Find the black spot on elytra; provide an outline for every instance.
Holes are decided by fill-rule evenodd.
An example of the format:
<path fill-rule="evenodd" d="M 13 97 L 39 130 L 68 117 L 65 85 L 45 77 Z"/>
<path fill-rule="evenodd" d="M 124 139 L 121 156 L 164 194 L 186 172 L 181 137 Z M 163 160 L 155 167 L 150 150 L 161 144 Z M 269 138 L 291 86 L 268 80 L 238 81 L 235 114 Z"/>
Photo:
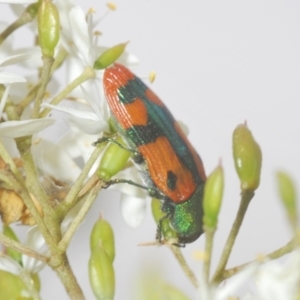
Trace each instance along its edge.
<path fill-rule="evenodd" d="M 176 187 L 177 177 L 172 171 L 168 171 L 167 176 L 167 185 L 170 190 L 174 190 Z"/>

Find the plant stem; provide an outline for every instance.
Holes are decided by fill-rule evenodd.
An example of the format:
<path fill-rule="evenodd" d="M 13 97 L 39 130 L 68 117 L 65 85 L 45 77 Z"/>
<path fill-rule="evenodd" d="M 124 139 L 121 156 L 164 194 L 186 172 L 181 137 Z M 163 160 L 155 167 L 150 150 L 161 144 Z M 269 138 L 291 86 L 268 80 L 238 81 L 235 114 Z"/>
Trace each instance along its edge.
<path fill-rule="evenodd" d="M 7 174 L 7 178 L 9 178 L 9 182 L 13 191 L 20 196 L 26 206 L 29 210 L 31 214 L 36 222 L 48 245 L 49 245 L 50 249 L 56 248 L 54 240 L 52 234 L 50 234 L 54 231 L 54 228 L 51 228 L 51 233 L 50 232 L 47 227 L 45 223 L 36 206 L 29 194 L 26 188 L 26 187 L 21 184 L 12 176 L 9 177 L 9 174 Z"/>
<path fill-rule="evenodd" d="M 203 269 L 204 279 L 206 282 L 207 283 L 209 282 L 210 270 L 211 260 L 213 245 L 213 238 L 215 233 L 215 229 L 209 228 L 204 228 L 205 232 L 206 239 L 205 240 L 205 255 L 203 265 Z"/>
<path fill-rule="evenodd" d="M 11 34 L 16 30 L 22 26 L 30 22 L 34 19 L 34 16 L 31 14 L 26 10 L 25 10 L 18 19 L 7 27 L 0 35 L 0 46 L 4 40 Z"/>
<path fill-rule="evenodd" d="M 54 58 L 52 57 L 47 57 L 43 56 L 42 58 L 43 62 L 43 66 L 41 76 L 41 83 L 39 87 L 38 93 L 37 93 L 33 108 L 31 117 L 34 118 L 38 118 L 42 101 L 45 94 L 46 88 L 50 78 L 51 69 L 54 62 Z"/>
<path fill-rule="evenodd" d="M 66 254 L 62 254 L 57 256 L 51 257 L 51 262 L 50 260 L 49 264 L 56 272 L 61 280 L 61 281 L 65 287 L 67 292 L 72 300 L 83 300 L 85 299 L 82 291 L 73 273 L 71 268 L 67 257 Z"/>
<path fill-rule="evenodd" d="M 53 224 L 51 220 L 55 220 L 60 217 L 56 213 L 51 205 L 49 196 L 48 196 L 43 188 L 40 183 L 39 178 L 31 150 L 31 143 L 32 137 L 27 135 L 27 137 L 21 138 L 16 139 L 18 149 L 20 153 L 23 160 L 24 167 L 26 174 L 26 186 L 29 191 L 38 199 L 41 206 L 46 219 L 50 219 L 51 223 L 47 225 L 51 228 L 52 235 L 57 234 L 55 228 L 57 227 Z"/>
<path fill-rule="evenodd" d="M 22 183 L 23 179 L 22 175 L 19 170 L 16 166 L 13 160 L 9 154 L 6 150 L 1 141 L 0 142 L 0 155 L 1 157 L 4 161 L 9 167 L 11 171 L 15 177 L 20 183 L 21 181 Z"/>
<path fill-rule="evenodd" d="M 17 104 L 17 111 L 19 115 L 21 115 L 24 109 L 34 100 L 39 89 L 41 84 L 40 80 L 35 86 L 31 88 L 27 94 L 24 99 Z"/>
<path fill-rule="evenodd" d="M 52 105 L 56 105 L 75 89 L 77 87 L 84 82 L 89 79 L 94 78 L 95 74 L 95 72 L 91 67 L 87 67 L 82 74 L 75 79 L 69 84 L 67 85 L 65 89 L 56 96 L 50 103 Z M 42 118 L 46 117 L 51 110 L 50 108 L 46 108 L 40 113 L 39 117 Z"/>
<path fill-rule="evenodd" d="M 263 257 L 263 262 L 268 262 L 269 260 L 273 260 L 281 257 L 293 251 L 295 248 L 296 242 L 294 237 L 291 241 L 290 241 L 284 246 L 268 254 Z M 254 262 L 255 261 L 251 261 L 241 265 L 224 271 L 223 275 L 223 279 L 227 279 L 233 276 L 248 265 Z"/>
<path fill-rule="evenodd" d="M 33 87 L 31 89 L 28 93 L 23 100 L 18 103 L 16 109 L 18 115 L 21 115 L 23 111 L 35 98 L 37 93 L 40 88 L 41 84 L 41 80 L 39 80 L 39 82 Z M 59 51 L 56 56 L 53 64 L 51 70 L 49 80 L 50 80 L 55 70 L 59 68 L 68 54 L 64 48 L 60 47 Z"/>
<path fill-rule="evenodd" d="M 199 286 L 198 282 L 193 272 L 189 267 L 178 246 L 175 246 L 171 244 L 167 243 L 166 242 L 167 247 L 172 251 L 176 258 L 182 268 L 184 272 L 190 280 L 194 287 L 198 288 Z"/>
<path fill-rule="evenodd" d="M 249 204 L 254 195 L 254 191 L 242 191 L 240 205 L 237 213 L 236 218 L 232 226 L 231 231 L 229 235 L 225 245 L 220 259 L 219 264 L 212 279 L 213 284 L 214 283 L 218 283 L 223 280 L 223 273 L 225 269 L 230 255 L 234 244 L 238 233 L 242 223 Z"/>
<path fill-rule="evenodd" d="M 31 296 L 32 296 L 33 300 L 41 300 L 41 299 L 32 279 L 32 278 L 26 269 L 22 269 L 19 275 L 25 284 L 29 291 Z"/>
<path fill-rule="evenodd" d="M 66 208 L 67 212 L 69 208 L 72 207 L 76 200 L 76 198 L 81 188 L 83 183 L 88 176 L 88 174 L 90 170 L 99 156 L 102 151 L 102 147 L 98 146 L 99 147 L 95 147 L 95 149 L 91 155 L 89 159 L 83 168 L 81 173 L 74 184 L 73 185 L 65 199 L 62 203 L 62 205 Z"/>
<path fill-rule="evenodd" d="M 2 233 L 0 231 L 0 243 L 4 245 L 5 247 L 14 249 L 15 250 L 23 254 L 37 259 L 46 263 L 48 263 L 47 262 L 49 258 L 46 256 L 42 255 L 31 249 L 7 237 Z"/>
<path fill-rule="evenodd" d="M 83 205 L 68 229 L 64 235 L 61 241 L 59 242 L 58 247 L 59 248 L 61 252 L 65 252 L 69 244 L 71 239 L 79 226 L 85 217 L 97 196 L 102 185 L 100 184 L 99 184 L 91 190 L 84 201 Z"/>
<path fill-rule="evenodd" d="M 42 188 L 39 183 L 38 176 L 30 150 L 31 142 L 31 137 L 26 137 L 17 139 L 17 145 L 23 160 L 24 167 L 26 174 L 26 186 L 23 179 L 23 178 L 19 176 L 19 172 L 12 160 L 5 156 L 6 162 L 11 166 L 14 173 L 11 171 L 6 171 L 6 175 L 9 180 L 9 184 L 11 185 L 11 189 L 15 191 L 19 195 L 37 223 L 50 249 L 56 248 L 56 245 L 53 238 L 56 238 L 58 242 L 60 239 L 60 226 L 56 222 L 58 217 L 51 206 L 48 197 Z M 42 207 L 44 215 L 43 219 L 29 193 L 29 191 L 38 199 Z M 2 147 L 2 154 L 6 153 Z M 48 229 L 51 228 L 51 234 Z M 45 222 L 47 219 L 47 227 Z"/>

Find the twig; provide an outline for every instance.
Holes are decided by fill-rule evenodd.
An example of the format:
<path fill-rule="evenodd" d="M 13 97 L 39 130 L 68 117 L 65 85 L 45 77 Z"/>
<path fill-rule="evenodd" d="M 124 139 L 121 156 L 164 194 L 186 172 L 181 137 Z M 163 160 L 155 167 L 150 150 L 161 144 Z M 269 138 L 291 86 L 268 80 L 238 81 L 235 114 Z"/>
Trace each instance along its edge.
<path fill-rule="evenodd" d="M 211 260 L 213 245 L 213 238 L 215 233 L 215 229 L 208 228 L 204 228 L 205 232 L 205 238 L 206 236 L 205 243 L 205 255 L 203 265 L 203 272 L 204 278 L 207 284 L 209 282 L 210 270 Z"/>
<path fill-rule="evenodd" d="M 87 177 L 90 170 L 99 156 L 102 151 L 102 147 L 98 146 L 99 147 L 95 147 L 95 149 L 91 155 L 89 159 L 83 168 L 81 173 L 73 185 L 65 199 L 62 203 L 62 205 L 66 208 L 67 212 L 71 206 L 72 207 L 81 188 L 83 183 Z"/>
<path fill-rule="evenodd" d="M 0 46 L 4 40 L 11 34 L 16 30 L 22 26 L 30 22 L 34 19 L 34 15 L 29 12 L 30 11 L 25 10 L 18 19 L 7 27 L 0 35 Z"/>
<path fill-rule="evenodd" d="M 33 299 L 34 300 L 41 300 L 41 298 L 35 286 L 31 276 L 30 277 L 30 273 L 27 270 L 22 268 L 19 275 L 25 284 L 28 289 L 29 292 Z"/>
<path fill-rule="evenodd" d="M 194 287 L 198 288 L 199 286 L 198 282 L 193 272 L 189 267 L 187 264 L 187 263 L 181 252 L 180 248 L 177 246 L 171 245 L 173 244 L 166 243 L 167 247 L 172 251 L 176 258 L 182 268 L 184 272 L 190 280 Z"/>
<path fill-rule="evenodd" d="M 238 233 L 242 223 L 249 204 L 254 195 L 254 192 L 250 191 L 252 192 L 243 191 L 241 196 L 242 196 L 239 208 L 237 213 L 236 218 L 232 226 L 231 231 L 228 237 L 225 245 L 220 259 L 219 264 L 212 279 L 213 284 L 214 283 L 218 283 L 222 280 L 224 271 L 228 261 L 230 255 L 234 244 Z"/>
<path fill-rule="evenodd" d="M 93 203 L 97 196 L 99 191 L 101 188 L 101 184 L 99 183 L 98 185 L 91 190 L 84 201 L 83 205 L 68 229 L 64 235 L 61 241 L 59 242 L 58 247 L 60 251 L 65 252 L 69 244 L 71 239 L 79 226 L 88 212 Z"/>
<path fill-rule="evenodd" d="M 36 85 L 32 87 L 23 100 L 22 100 L 17 104 L 16 109 L 17 114 L 20 116 L 25 108 L 35 99 L 37 93 L 40 88 L 42 82 L 40 79 Z M 64 48 L 60 47 L 59 51 L 56 56 L 50 72 L 49 80 L 50 80 L 55 70 L 59 68 L 65 59 L 68 54 Z"/>
<path fill-rule="evenodd" d="M 72 300 L 84 300 L 85 298 L 81 289 L 73 272 L 71 268 L 66 254 L 65 253 L 57 256 L 52 256 L 50 262 L 49 260 L 49 265 L 55 270 L 64 286 L 65 287 L 68 294 Z"/>
<path fill-rule="evenodd" d="M 56 105 L 61 101 L 77 87 L 81 84 L 89 79 L 90 79 L 94 78 L 95 74 L 95 72 L 92 68 L 88 67 L 87 67 L 81 75 L 74 79 L 71 83 L 67 85 L 65 89 L 61 92 L 54 98 L 52 100 L 50 103 L 52 105 Z M 50 108 L 46 108 L 40 113 L 39 117 L 42 118 L 47 116 L 51 110 Z"/>
<path fill-rule="evenodd" d="M 19 182 L 23 182 L 23 178 L 22 175 L 19 170 L 15 164 L 15 163 L 3 145 L 1 141 L 0 142 L 0 155 L 1 157 L 4 161 L 9 167 L 14 176 L 16 177 Z"/>
<path fill-rule="evenodd" d="M 5 176 L 6 174 L 7 181 L 10 185 L 11 190 L 12 190 L 17 194 L 18 194 L 23 201 L 26 206 L 30 211 L 40 230 L 48 244 L 50 248 L 56 247 L 53 238 L 52 234 L 49 231 L 43 219 L 34 202 L 28 192 L 25 186 L 18 182 L 10 172 L 6 171 Z"/>
<path fill-rule="evenodd" d="M 47 57 L 43 56 L 42 58 L 43 62 L 43 66 L 41 75 L 41 79 L 40 81 L 41 83 L 38 90 L 34 104 L 31 117 L 34 118 L 38 118 L 39 116 L 41 105 L 45 94 L 46 88 L 50 78 L 51 74 L 51 69 L 54 62 L 54 58 L 52 57 Z"/>
<path fill-rule="evenodd" d="M 9 248 L 11 248 L 23 254 L 34 258 L 44 262 L 45 263 L 47 263 L 49 259 L 47 256 L 42 255 L 26 246 L 23 245 L 9 238 L 2 233 L 0 231 L 0 243 L 6 247 Z"/>
<path fill-rule="evenodd" d="M 269 261 L 269 260 L 273 260 L 281 257 L 291 252 L 295 249 L 295 238 L 294 238 L 290 241 L 284 246 L 264 256 L 263 259 L 262 263 L 265 263 Z M 223 279 L 227 279 L 233 276 L 248 265 L 254 262 L 255 261 L 251 261 L 241 265 L 224 271 L 223 275 Z"/>

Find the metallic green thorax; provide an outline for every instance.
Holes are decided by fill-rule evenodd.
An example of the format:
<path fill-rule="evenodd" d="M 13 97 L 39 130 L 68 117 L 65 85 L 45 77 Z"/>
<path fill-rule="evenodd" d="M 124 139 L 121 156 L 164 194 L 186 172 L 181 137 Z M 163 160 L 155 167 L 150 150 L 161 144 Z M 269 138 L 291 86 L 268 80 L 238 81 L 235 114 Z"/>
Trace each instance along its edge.
<path fill-rule="evenodd" d="M 171 204 L 164 203 L 163 210 L 170 214 L 169 219 L 173 229 L 177 232 L 178 236 L 178 242 L 182 244 L 190 243 L 196 240 L 203 232 L 203 227 L 202 223 L 203 213 L 202 203 L 201 199 L 203 198 L 204 184 L 200 184 L 197 189 L 191 198 L 187 201 L 181 204 L 177 204 L 171 208 Z"/>

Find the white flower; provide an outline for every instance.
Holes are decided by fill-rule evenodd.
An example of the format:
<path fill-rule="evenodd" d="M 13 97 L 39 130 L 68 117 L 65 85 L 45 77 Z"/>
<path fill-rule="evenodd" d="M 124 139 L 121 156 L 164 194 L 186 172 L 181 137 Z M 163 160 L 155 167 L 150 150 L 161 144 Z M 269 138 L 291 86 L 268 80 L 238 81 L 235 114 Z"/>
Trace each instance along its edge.
<path fill-rule="evenodd" d="M 5 137 L 10 137 L 12 138 L 21 137 L 34 134 L 51 125 L 56 121 L 49 119 L 28 119 L 30 120 L 10 121 L 2 122 L 0 125 L 0 136 Z M 10 73 L 0 72 L 0 84 L 7 84 L 7 86 L 1 100 L 0 109 L 0 117 L 3 117 L 2 114 L 5 105 L 11 88 L 15 86 L 15 84 L 19 83 L 23 83 L 27 80 L 24 77 Z M 11 56 L 1 60 L 0 63 L 0 67 L 2 67 L 17 63 L 26 59 L 29 57 L 27 54 L 20 54 Z"/>
<path fill-rule="evenodd" d="M 199 300 L 227 300 L 234 296 L 244 284 L 252 278 L 256 271 L 258 267 L 258 263 L 253 263 L 246 267 L 234 276 L 228 280 L 217 287 L 212 286 L 208 286 L 205 282 L 203 277 L 200 278 L 200 282 L 199 295 L 200 295 Z"/>
<path fill-rule="evenodd" d="M 32 274 L 37 273 L 43 269 L 45 265 L 45 263 L 33 257 L 22 254 L 22 266 L 15 261 L 7 255 L 0 255 L 0 269 L 14 274 L 19 275 L 22 271 L 24 269 Z M 45 240 L 37 226 L 34 226 L 28 230 L 27 236 L 24 245 L 38 253 L 46 256 L 49 255 L 49 250 L 46 244 Z M 66 231 L 77 214 L 81 207 L 81 205 L 76 205 L 67 215 L 62 223 L 61 228 L 63 233 Z"/>
<path fill-rule="evenodd" d="M 80 75 L 87 66 L 93 68 L 95 60 L 99 57 L 100 53 L 106 50 L 107 48 L 97 46 L 96 39 L 93 35 L 93 16 L 90 12 L 86 17 L 81 7 L 74 5 L 72 1 L 59 1 L 57 4 L 60 14 L 62 33 L 61 42 L 70 54 L 67 59 L 68 68 L 67 69 L 68 82 L 70 82 Z M 98 135 L 108 131 L 108 126 L 107 122 L 109 117 L 108 109 L 104 97 L 102 85 L 102 75 L 103 71 L 95 71 L 96 75 L 95 79 L 84 82 L 80 87 L 75 89 L 70 96 L 77 98 L 81 103 L 74 103 L 75 108 L 65 107 L 61 105 L 56 107 L 50 106 L 49 107 L 65 112 L 72 116 L 67 121 L 70 126 L 74 126 L 84 133 Z M 119 59 L 123 64 L 137 64 L 138 61 L 136 57 L 125 52 Z"/>
<path fill-rule="evenodd" d="M 121 197 L 121 212 L 124 219 L 127 225 L 133 228 L 137 227 L 141 224 L 145 217 L 146 206 L 146 202 L 144 198 L 139 197 L 135 197 L 129 194 L 124 194 L 126 193 L 122 192 Z"/>
<path fill-rule="evenodd" d="M 82 93 L 85 97 L 86 102 L 80 101 L 75 102 L 71 102 L 69 106 L 64 105 L 58 105 L 56 106 L 48 104 L 44 104 L 41 106 L 51 108 L 68 114 L 70 117 L 66 119 L 66 121 L 72 129 L 75 128 L 88 135 L 94 135 L 94 142 L 104 132 L 109 132 L 108 118 L 108 114 L 107 109 L 102 109 L 96 102 L 92 94 L 93 85 L 90 88 L 90 93 L 86 92 L 86 90 L 81 86 Z"/>
<path fill-rule="evenodd" d="M 17 75 L 9 73 L 0 72 L 0 83 L 5 84 L 9 84 L 22 82 L 26 82 L 26 80 L 24 77 Z M 10 65 L 17 63 L 21 61 L 29 58 L 29 55 L 25 54 L 17 54 L 19 55 L 9 56 L 11 57 L 2 58 L 0 61 L 0 67 L 2 67 Z"/>
<path fill-rule="evenodd" d="M 49 252 L 44 239 L 40 231 L 37 226 L 33 226 L 35 227 L 30 228 L 27 234 L 27 237 L 25 242 L 25 246 L 29 247 L 31 249 L 40 254 L 46 255 L 50 253 Z M 23 268 L 30 272 L 31 273 L 38 273 L 45 265 L 45 263 L 32 257 L 26 256 L 27 255 L 22 255 L 22 262 Z"/>
<path fill-rule="evenodd" d="M 7 255 L 4 254 L 0 252 L 0 269 L 4 271 L 14 273 L 12 274 L 18 275 L 20 272 L 22 267 L 13 259 Z"/>
<path fill-rule="evenodd" d="M 10 121 L 4 122 L 0 124 L 0 136 L 5 137 L 9 137 L 14 138 L 26 136 L 39 132 L 47 127 L 48 127 L 54 124 L 55 120 L 46 118 L 48 119 L 35 119 L 16 121 Z"/>
<path fill-rule="evenodd" d="M 244 296 L 239 296 L 239 299 L 244 300 L 295 300 L 300 291 L 299 285 L 300 279 L 300 250 L 298 249 L 290 254 L 288 258 L 282 258 L 268 262 L 262 265 L 258 262 L 255 262 L 246 267 L 240 272 L 222 284 L 218 287 L 208 287 L 202 279 L 199 291 L 201 300 L 227 300 L 231 296 L 237 295 L 237 292 L 241 293 L 243 291 Z M 256 282 L 256 287 L 254 291 L 253 284 L 251 284 L 251 293 L 244 291 L 249 283 L 253 283 Z"/>
<path fill-rule="evenodd" d="M 14 274 L 19 275 L 24 268 L 31 273 L 36 273 L 40 271 L 43 267 L 46 264 L 34 258 L 22 254 L 22 266 L 17 262 L 8 256 L 3 254 L 0 258 L 0 269 Z M 47 255 L 48 251 L 46 247 L 45 241 L 40 232 L 37 226 L 35 226 L 28 230 L 26 241 L 25 241 L 24 245 L 37 252 L 41 254 Z"/>
<path fill-rule="evenodd" d="M 36 163 L 39 169 L 42 171 L 43 175 L 52 177 L 60 181 L 67 183 L 71 183 L 75 182 L 80 173 L 80 169 L 73 159 L 68 153 L 68 149 L 60 145 L 58 145 L 49 141 L 42 139 L 37 143 L 33 143 L 32 148 L 32 153 L 35 158 Z M 75 154 L 74 157 L 78 157 Z"/>
<path fill-rule="evenodd" d="M 102 71 L 96 71 L 96 78 L 88 81 L 72 92 L 72 96 L 78 98 L 77 102 L 72 102 L 69 106 L 63 105 L 53 106 L 45 103 L 44 106 L 67 113 L 71 116 L 66 120 L 72 130 L 58 143 L 75 159 L 81 156 L 85 163 L 93 149 L 92 143 L 102 136 L 103 132 L 108 132 L 109 128 L 108 124 L 109 112 L 104 96 L 102 85 Z M 67 60 L 69 64 L 67 72 L 69 82 L 80 75 L 86 67 L 93 67 L 95 60 L 99 57 L 100 53 L 108 48 L 96 46 L 96 40 L 93 35 L 93 21 L 91 12 L 86 16 L 79 6 L 74 5 L 72 1 L 59 1 L 57 4 L 60 14 L 62 30 L 62 37 L 61 42 L 70 54 Z M 113 185 L 112 188 L 120 190 L 123 192 L 121 204 L 122 212 L 124 218 L 130 226 L 136 227 L 143 220 L 146 206 L 144 199 L 147 193 L 139 188 L 135 187 L 130 187 L 126 184 L 120 185 Z M 138 61 L 135 56 L 125 53 L 120 57 L 119 61 L 127 65 L 135 65 Z M 140 178 L 134 177 L 122 177 L 129 179 L 134 180 L 140 183 Z M 98 97 L 94 96 L 98 93 Z M 96 169 L 94 168 L 91 173 Z"/>
<path fill-rule="evenodd" d="M 291 253 L 287 259 L 283 258 L 273 261 L 267 263 L 260 267 L 259 271 L 256 277 L 259 300 L 294 300 L 297 294 L 299 297 L 300 289 L 299 285 L 300 279 L 300 250 L 298 249 Z"/>

